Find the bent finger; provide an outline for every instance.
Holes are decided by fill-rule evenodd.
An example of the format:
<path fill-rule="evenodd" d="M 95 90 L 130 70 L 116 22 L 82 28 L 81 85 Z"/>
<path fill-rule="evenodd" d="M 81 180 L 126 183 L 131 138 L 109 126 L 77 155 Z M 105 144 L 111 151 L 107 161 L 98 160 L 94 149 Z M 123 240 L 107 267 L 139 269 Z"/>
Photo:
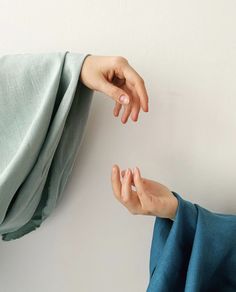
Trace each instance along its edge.
<path fill-rule="evenodd" d="M 127 92 L 120 88 L 114 85 L 108 81 L 104 78 L 103 82 L 102 83 L 99 88 L 99 90 L 112 98 L 112 99 L 120 104 L 125 105 L 129 104 L 132 100 L 132 98 Z"/>
<path fill-rule="evenodd" d="M 133 175 L 133 173 L 131 173 L 131 185 L 134 186 Z M 122 170 L 121 173 L 122 180 L 124 178 L 125 174 L 125 170 Z"/>
<path fill-rule="evenodd" d="M 131 170 L 128 168 L 126 171 L 122 182 L 121 193 L 122 201 L 123 199 L 124 203 L 128 204 L 130 199 L 131 199 L 132 190 L 131 187 Z"/>
<path fill-rule="evenodd" d="M 122 107 L 122 105 L 120 103 L 116 102 L 113 110 L 113 113 L 115 117 L 118 117 L 121 109 Z"/>
<path fill-rule="evenodd" d="M 124 109 L 121 119 L 122 123 L 126 123 L 127 122 L 132 110 L 132 109 L 131 105 L 128 105 L 124 107 Z"/>
<path fill-rule="evenodd" d="M 127 81 L 134 86 L 135 90 L 136 90 L 138 95 L 140 99 L 140 101 L 143 111 L 147 112 L 148 110 L 148 96 L 144 81 L 140 75 L 128 64 L 127 64 L 124 69 L 124 75 Z"/>
<path fill-rule="evenodd" d="M 140 110 L 140 104 L 139 100 L 136 99 L 136 100 L 133 104 L 131 115 L 132 120 L 135 122 L 139 119 L 138 118 Z"/>

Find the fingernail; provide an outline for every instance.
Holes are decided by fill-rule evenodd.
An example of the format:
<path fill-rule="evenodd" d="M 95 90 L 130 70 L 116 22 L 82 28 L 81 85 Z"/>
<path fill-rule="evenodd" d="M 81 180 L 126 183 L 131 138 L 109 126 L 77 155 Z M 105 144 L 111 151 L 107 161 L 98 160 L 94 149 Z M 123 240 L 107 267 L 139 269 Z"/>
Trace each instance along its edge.
<path fill-rule="evenodd" d="M 129 98 L 127 96 L 123 95 L 121 95 L 119 99 L 121 103 L 126 104 L 130 103 L 129 102 Z"/>
<path fill-rule="evenodd" d="M 114 174 L 116 171 L 116 167 L 113 167 L 112 170 Z"/>

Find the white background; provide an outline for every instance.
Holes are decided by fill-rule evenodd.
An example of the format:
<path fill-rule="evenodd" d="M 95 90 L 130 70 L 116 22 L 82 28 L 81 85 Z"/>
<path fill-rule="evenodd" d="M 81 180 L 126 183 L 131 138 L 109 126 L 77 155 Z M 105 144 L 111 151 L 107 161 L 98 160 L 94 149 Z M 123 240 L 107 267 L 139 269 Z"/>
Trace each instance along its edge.
<path fill-rule="evenodd" d="M 113 103 L 108 97 L 95 93 L 86 132 L 73 174 L 63 196 L 61 203 L 50 218 L 37 230 L 19 240 L 0 243 L 0 290 L 6 292 L 138 292 L 145 291 L 148 281 L 148 264 L 154 218 L 130 215 L 112 195 L 110 183 L 110 173 L 113 162 L 119 164 L 122 168 L 139 166 L 144 176 L 157 180 L 187 199 L 213 211 L 236 214 L 236 70 L 236 0 L 174 0 L 128 1 L 110 0 L 92 1 L 12 0 L 0 0 L 0 34 L 1 38 L 0 53 L 70 51 L 104 55 L 124 55 L 145 80 L 150 98 L 150 114 L 141 114 L 138 123 L 129 122 L 125 126 L 112 116 Z"/>

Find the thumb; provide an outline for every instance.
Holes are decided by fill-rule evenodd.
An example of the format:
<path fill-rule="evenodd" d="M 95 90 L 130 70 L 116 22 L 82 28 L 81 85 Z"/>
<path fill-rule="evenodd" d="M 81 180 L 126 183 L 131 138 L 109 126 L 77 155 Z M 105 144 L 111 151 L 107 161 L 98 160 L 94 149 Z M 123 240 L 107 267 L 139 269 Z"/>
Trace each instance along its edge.
<path fill-rule="evenodd" d="M 112 98 L 113 100 L 118 102 L 119 103 L 123 105 L 126 105 L 130 103 L 130 97 L 125 91 L 109 82 L 106 80 L 105 79 L 101 87 L 101 91 Z"/>

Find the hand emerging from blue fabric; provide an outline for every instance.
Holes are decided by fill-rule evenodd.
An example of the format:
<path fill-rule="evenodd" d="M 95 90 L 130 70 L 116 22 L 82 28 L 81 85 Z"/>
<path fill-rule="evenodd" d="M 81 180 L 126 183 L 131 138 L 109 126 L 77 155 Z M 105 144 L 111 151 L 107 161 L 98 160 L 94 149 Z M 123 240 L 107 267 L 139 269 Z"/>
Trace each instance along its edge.
<path fill-rule="evenodd" d="M 140 171 L 136 166 L 132 172 L 129 168 L 125 171 L 120 171 L 118 166 L 114 165 L 112 169 L 111 181 L 114 194 L 118 201 L 122 203 L 132 214 L 151 215 L 159 217 L 173 219 L 176 213 L 178 205 L 178 200 L 168 188 L 161 184 L 157 182 L 141 177 Z"/>
<path fill-rule="evenodd" d="M 113 112 L 114 116 L 118 118 L 122 105 L 124 109 L 121 119 L 122 123 L 126 123 L 131 115 L 132 121 L 137 121 L 141 107 L 144 112 L 148 112 L 148 98 L 147 91 L 145 87 L 144 81 L 136 71 L 131 67 L 126 59 L 120 56 L 116 57 L 108 56 L 109 57 L 88 55 L 85 60 L 81 72 L 80 79 L 84 85 L 93 90 L 102 92 L 111 97 L 115 102 L 115 106 Z"/>

